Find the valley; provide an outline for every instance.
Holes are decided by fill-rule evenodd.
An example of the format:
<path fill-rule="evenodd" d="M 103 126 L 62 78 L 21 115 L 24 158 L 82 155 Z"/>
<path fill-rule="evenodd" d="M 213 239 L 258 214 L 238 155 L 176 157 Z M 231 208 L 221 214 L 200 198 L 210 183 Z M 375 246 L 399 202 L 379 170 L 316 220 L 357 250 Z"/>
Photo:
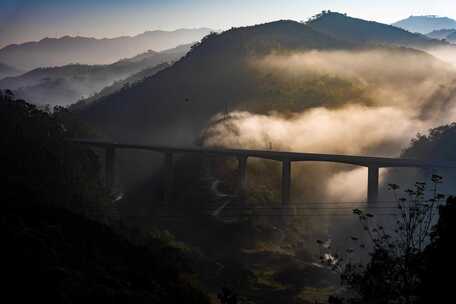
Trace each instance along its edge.
<path fill-rule="evenodd" d="M 2 129 L 2 184 L 6 185 L 6 213 L 0 220 L 8 244 L 4 266 L 9 292 L 25 303 L 34 297 L 54 303 L 82 303 L 90 299 L 113 303 L 174 303 L 231 304 L 263 303 L 330 304 L 413 304 L 432 303 L 451 294 L 450 280 L 443 279 L 456 268 L 449 257 L 453 249 L 456 173 L 456 48 L 452 37 L 456 21 L 448 17 L 414 16 L 389 24 L 385 18 L 353 17 L 349 14 L 325 10 L 309 18 L 258 18 L 251 22 L 233 21 L 251 14 L 247 6 L 237 15 L 226 11 L 216 23 L 203 5 L 176 2 L 167 6 L 157 3 L 146 24 L 172 24 L 178 30 L 156 30 L 102 39 L 70 35 L 9 45 L 0 50 L 0 122 Z M 131 4 L 122 4 L 121 14 L 131 14 Z M 131 26 L 142 21 L 139 9 Z M 188 21 L 196 17 L 202 24 Z M 174 10 L 174 16 L 162 13 Z M 208 28 L 224 28 L 215 32 Z"/>

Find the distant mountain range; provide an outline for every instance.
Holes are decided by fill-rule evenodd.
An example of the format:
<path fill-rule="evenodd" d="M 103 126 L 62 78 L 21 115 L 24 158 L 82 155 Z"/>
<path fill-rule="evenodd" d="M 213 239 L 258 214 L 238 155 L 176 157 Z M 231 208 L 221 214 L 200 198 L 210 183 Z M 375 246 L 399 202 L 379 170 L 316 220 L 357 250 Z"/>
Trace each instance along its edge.
<path fill-rule="evenodd" d="M 47 67 L 60 66 L 70 64 L 110 64 L 123 58 L 128 58 L 147 51 L 148 50 L 160 51 L 173 48 L 179 45 L 193 43 L 199 40 L 211 32 L 209 28 L 200 28 L 198 29 L 181 29 L 173 31 L 148 31 L 135 36 L 125 36 L 116 38 L 104 39 L 99 39 L 83 37 L 73 37 L 67 36 L 59 38 L 46 38 L 39 41 L 20 44 L 13 44 L 0 49 L 0 62 L 7 63 L 19 69 L 25 70 L 29 70 L 41 67 Z"/>
<path fill-rule="evenodd" d="M 447 40 L 447 41 L 452 43 L 456 43 L 456 29 L 444 29 L 442 30 L 436 30 L 432 32 L 427 34 L 428 37 L 435 39 Z"/>
<path fill-rule="evenodd" d="M 405 19 L 392 24 L 394 26 L 399 27 L 411 32 L 415 32 L 423 34 L 427 34 L 434 31 L 438 30 L 449 29 L 456 29 L 456 20 L 446 17 L 440 17 L 432 15 L 425 16 L 411 16 Z"/>
<path fill-rule="evenodd" d="M 24 71 L 21 71 L 17 69 L 14 67 L 4 64 L 0 62 L 0 79 L 1 79 L 5 77 L 15 76 L 20 74 Z"/>
<path fill-rule="evenodd" d="M 445 38 L 450 42 L 455 43 L 456 43 L 456 30 L 454 31 Z"/>
<path fill-rule="evenodd" d="M 8 77 L 0 81 L 0 88 L 13 90 L 17 97 L 25 99 L 30 102 L 41 105 L 68 105 L 81 99 L 90 97 L 106 87 L 113 85 L 110 89 L 113 93 L 116 89 L 120 89 L 119 85 L 124 85 L 138 80 L 139 77 L 148 75 L 161 69 L 153 67 L 161 64 L 177 60 L 190 50 L 191 45 L 184 45 L 173 49 L 160 52 L 150 51 L 128 59 L 124 59 L 109 65 L 87 65 L 75 64 L 58 67 L 42 68 L 35 69 L 22 75 L 14 77 Z M 135 78 L 124 81 L 127 78 L 138 73 Z"/>
<path fill-rule="evenodd" d="M 298 112 L 316 106 L 336 107 L 347 102 L 373 103 L 367 97 L 371 88 L 365 84 L 371 82 L 372 90 L 377 90 L 377 75 L 368 74 L 369 79 L 365 81 L 349 80 L 330 74 L 309 72 L 306 77 L 281 78 L 278 70 L 264 68 L 254 64 L 258 59 L 271 54 L 280 55 L 320 51 L 324 52 L 337 51 L 347 52 L 373 50 L 380 52 L 379 59 L 386 65 L 397 64 L 397 57 L 411 67 L 417 62 L 424 66 L 446 68 L 444 64 L 428 54 L 409 47 L 431 48 L 448 44 L 419 34 L 414 34 L 392 26 L 348 17 L 342 14 L 333 13 L 322 15 L 306 24 L 292 21 L 280 21 L 247 27 L 235 28 L 222 33 L 207 36 L 184 57 L 170 67 L 133 86 L 104 97 L 81 110 L 79 116 L 116 141 L 176 144 L 194 144 L 215 114 L 236 110 L 246 110 L 257 113 L 282 112 Z M 386 82 L 397 75 L 387 74 Z M 405 67 L 400 73 L 409 75 Z M 387 61 L 396 60 L 394 64 Z"/>

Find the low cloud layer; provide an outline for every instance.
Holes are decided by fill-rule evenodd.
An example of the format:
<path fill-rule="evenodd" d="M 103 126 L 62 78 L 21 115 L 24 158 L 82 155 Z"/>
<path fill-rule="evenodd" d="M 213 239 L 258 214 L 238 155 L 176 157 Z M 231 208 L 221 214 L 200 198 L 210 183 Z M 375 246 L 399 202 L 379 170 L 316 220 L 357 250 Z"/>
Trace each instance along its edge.
<path fill-rule="evenodd" d="M 451 64 L 455 66 L 456 66 L 456 45 L 452 44 L 453 45 L 443 47 L 435 48 L 428 50 L 428 52 L 437 58 L 443 61 Z"/>
<path fill-rule="evenodd" d="M 388 155 L 393 155 L 406 145 L 412 134 L 427 127 L 427 123 L 409 116 L 404 111 L 391 107 L 370 107 L 356 104 L 345 106 L 339 109 L 313 108 L 304 112 L 290 114 L 270 113 L 266 115 L 254 114 L 247 112 L 233 112 L 226 116 L 220 114 L 213 120 L 217 122 L 207 131 L 205 145 L 212 146 L 220 145 L 228 147 L 270 149 L 288 151 L 302 151 L 314 153 L 355 154 L 375 154 L 379 150 Z"/>
<path fill-rule="evenodd" d="M 209 128 L 204 133 L 204 143 L 209 146 L 266 149 L 322 153 L 386 156 L 396 157 L 406 147 L 417 132 L 423 133 L 430 128 L 453 121 L 456 117 L 456 72 L 453 67 L 424 53 L 400 49 L 357 52 L 326 52 L 316 51 L 285 56 L 272 55 L 253 61 L 252 66 L 262 72 L 266 71 L 282 77 L 285 81 L 289 78 L 322 75 L 329 75 L 352 81 L 362 85 L 370 103 L 360 104 L 354 101 L 349 101 L 342 105 L 311 108 L 298 113 L 276 112 L 261 114 L 238 111 L 214 117 Z M 325 170 L 313 182 L 324 183 L 322 200 L 363 200 L 365 196 L 367 169 L 353 167 Z M 295 170 L 295 177 L 303 176 L 302 170 Z M 307 178 L 304 182 L 312 182 Z"/>

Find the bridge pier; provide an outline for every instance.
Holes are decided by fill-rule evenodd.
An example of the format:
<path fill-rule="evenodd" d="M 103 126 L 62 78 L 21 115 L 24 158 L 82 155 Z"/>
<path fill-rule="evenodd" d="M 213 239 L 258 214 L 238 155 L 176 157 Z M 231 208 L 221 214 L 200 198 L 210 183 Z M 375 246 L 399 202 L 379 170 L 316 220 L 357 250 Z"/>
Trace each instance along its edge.
<path fill-rule="evenodd" d="M 106 148 L 105 153 L 105 184 L 107 188 L 111 191 L 112 191 L 114 186 L 115 180 L 115 148 L 111 146 L 110 146 Z"/>
<path fill-rule="evenodd" d="M 367 198 L 367 202 L 370 203 L 374 203 L 378 201 L 379 185 L 379 167 L 375 166 L 368 166 L 368 181 Z"/>
<path fill-rule="evenodd" d="M 239 157 L 238 158 L 238 184 L 237 186 L 238 196 L 241 202 L 245 203 L 246 189 L 246 175 L 247 161 L 247 157 L 241 156 Z"/>
<path fill-rule="evenodd" d="M 202 157 L 202 176 L 203 178 L 208 179 L 213 178 L 213 169 L 212 171 L 213 163 L 213 156 L 212 156 L 209 154 L 204 153 Z"/>
<path fill-rule="evenodd" d="M 283 206 L 288 206 L 290 202 L 290 198 L 291 178 L 291 163 L 289 159 L 285 159 L 283 160 L 282 161 L 282 178 L 281 197 Z"/>
<path fill-rule="evenodd" d="M 173 154 L 170 152 L 168 152 L 164 154 L 165 162 L 165 180 L 164 199 L 165 203 L 168 203 L 172 202 L 173 188 Z"/>

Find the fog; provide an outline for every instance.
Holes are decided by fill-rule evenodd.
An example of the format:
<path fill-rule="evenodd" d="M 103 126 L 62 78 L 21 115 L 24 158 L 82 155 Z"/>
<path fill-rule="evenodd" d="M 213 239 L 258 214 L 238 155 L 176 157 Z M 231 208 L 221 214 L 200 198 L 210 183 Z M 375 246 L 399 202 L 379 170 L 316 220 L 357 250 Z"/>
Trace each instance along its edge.
<path fill-rule="evenodd" d="M 426 51 L 428 52 L 437 58 L 441 60 L 456 66 L 456 45 L 452 44 L 452 45 L 444 47 L 434 48 Z"/>
<path fill-rule="evenodd" d="M 316 75 L 329 75 L 345 79 L 362 86 L 368 102 L 348 101 L 341 105 L 310 108 L 299 112 L 290 113 L 285 110 L 260 114 L 243 111 L 235 111 L 215 116 L 204 134 L 204 143 L 208 146 L 266 149 L 307 152 L 397 157 L 418 132 L 424 133 L 430 128 L 454 121 L 456 114 L 456 72 L 453 67 L 423 52 L 404 49 L 383 49 L 354 52 L 340 51 L 325 52 L 319 51 L 292 54 L 287 56 L 272 55 L 252 60 L 251 65 L 260 72 L 269 72 L 283 77 L 284 81 L 296 77 L 312 77 Z M 318 184 L 321 191 L 318 195 L 321 199 L 343 201 L 361 201 L 366 197 L 367 170 L 363 168 L 326 165 L 332 168 L 316 173 L 301 165 L 295 165 L 293 170 L 295 178 L 295 187 L 303 189 L 298 197 L 302 199 L 315 198 L 305 191 L 309 183 Z M 382 176 L 388 173 L 384 170 Z"/>

